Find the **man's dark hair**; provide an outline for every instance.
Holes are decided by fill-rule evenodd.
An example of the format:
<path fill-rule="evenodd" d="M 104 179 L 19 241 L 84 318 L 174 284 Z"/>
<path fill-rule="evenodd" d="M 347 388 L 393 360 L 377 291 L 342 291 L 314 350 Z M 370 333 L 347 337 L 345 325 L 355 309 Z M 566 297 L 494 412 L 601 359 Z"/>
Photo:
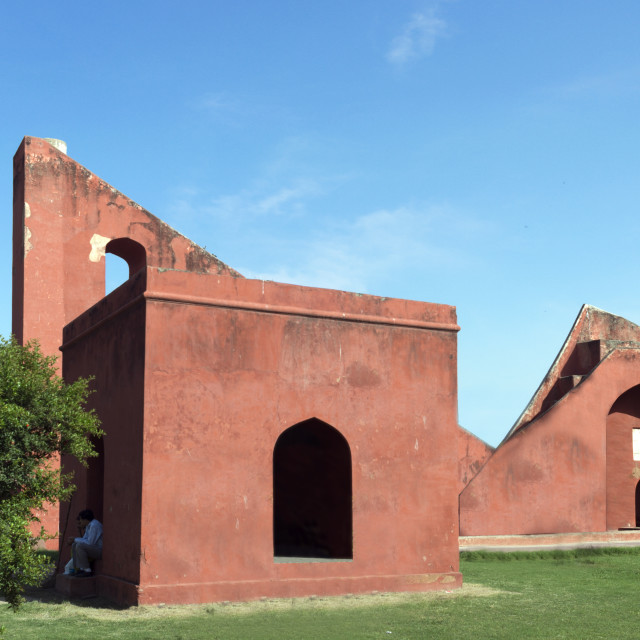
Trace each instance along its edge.
<path fill-rule="evenodd" d="M 92 510 L 90 509 L 85 509 L 79 513 L 78 517 L 86 520 L 91 521 L 94 519 L 94 515 Z"/>

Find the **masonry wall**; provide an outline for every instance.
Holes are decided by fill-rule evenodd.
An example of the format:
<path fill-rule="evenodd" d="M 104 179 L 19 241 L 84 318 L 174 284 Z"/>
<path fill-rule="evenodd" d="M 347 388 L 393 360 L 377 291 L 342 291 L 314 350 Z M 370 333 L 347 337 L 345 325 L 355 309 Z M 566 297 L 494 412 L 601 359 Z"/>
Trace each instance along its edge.
<path fill-rule="evenodd" d="M 621 343 L 640 343 L 640 327 L 623 318 L 589 305 L 583 305 L 565 341 L 548 372 L 525 409 L 508 433 L 507 438 L 533 420 L 536 416 L 545 411 L 557 401 L 572 385 L 571 377 L 580 377 L 588 373 L 597 365 L 608 350 L 607 344 L 614 342 Z"/>
<path fill-rule="evenodd" d="M 505 440 L 460 496 L 460 535 L 532 534 L 601 531 L 619 527 L 636 518 L 632 503 L 636 483 L 630 479 L 635 467 L 631 456 L 630 429 L 636 422 L 635 417 L 609 415 L 617 400 L 640 382 L 640 352 L 635 348 L 612 350 L 592 372 L 548 410 Z M 613 513 L 614 496 L 625 505 L 614 518 L 608 516 L 608 510 Z M 620 438 L 613 433 L 618 427 L 613 425 L 621 425 L 624 435 Z M 617 409 L 628 410 L 628 403 L 617 404 Z M 623 471 L 612 472 L 621 463 Z"/>
<path fill-rule="evenodd" d="M 473 434 L 461 427 L 458 427 L 458 492 L 460 493 L 479 471 L 494 452 L 494 448 L 489 445 Z"/>
<path fill-rule="evenodd" d="M 606 482 L 607 490 L 607 529 L 615 529 L 629 527 L 636 527 L 640 525 L 640 505 L 638 501 L 638 484 L 640 480 L 640 456 L 633 456 L 633 429 L 640 429 L 640 387 L 633 387 L 618 398 L 612 407 L 607 418 L 606 444 L 607 456 Z"/>
<path fill-rule="evenodd" d="M 62 504 L 61 515 L 62 540 L 76 535 L 75 519 L 80 509 L 91 508 L 104 527 L 103 556 L 98 577 L 100 593 L 120 602 L 130 602 L 136 599 L 135 585 L 139 582 L 141 557 L 140 536 L 142 505 L 143 434 L 144 416 L 144 366 L 146 313 L 143 297 L 145 272 L 140 273 L 93 307 L 65 329 L 64 360 L 64 377 L 70 381 L 80 376 L 94 376 L 90 405 L 100 417 L 106 435 L 96 444 L 101 456 L 89 460 L 89 469 L 82 468 L 73 458 L 63 458 L 63 471 L 74 471 L 77 488 L 70 503 Z M 62 545 L 64 563 L 68 557 L 68 546 Z"/>
<path fill-rule="evenodd" d="M 380 590 L 424 590 L 459 586 L 457 539 L 456 319 L 453 307 L 248 280 L 175 231 L 43 139 L 25 138 L 14 159 L 14 330 L 19 339 L 40 338 L 45 353 L 56 353 L 62 342 L 64 377 L 95 376 L 93 402 L 107 434 L 97 445 L 100 456 L 85 470 L 63 460 L 66 470 L 75 470 L 79 491 L 61 513 L 60 525 L 66 537 L 79 509 L 92 507 L 105 526 L 104 557 L 97 581 L 99 592 L 121 603 L 176 602 Z M 329 562 L 291 562 L 287 549 L 296 536 L 281 535 L 278 559 L 274 557 L 274 531 L 298 526 L 295 510 L 278 489 L 280 525 L 274 525 L 274 451 L 284 433 L 300 438 L 287 441 L 294 452 L 314 451 L 313 472 L 322 472 L 323 458 L 313 440 L 317 435 L 340 474 L 323 478 L 337 504 L 352 506 L 350 517 L 328 534 Z M 104 299 L 104 253 L 117 255 L 129 263 L 130 280 Z M 296 482 L 294 458 L 278 455 L 279 487 Z M 316 513 L 325 523 L 332 510 L 325 505 Z M 300 502 L 305 493 L 299 488 L 291 494 Z M 316 525 L 301 523 L 307 534 Z M 314 515 L 306 504 L 302 516 Z M 345 484 L 345 498 L 336 490 Z"/>
<path fill-rule="evenodd" d="M 129 593 L 129 602 L 190 602 L 386 590 L 425 590 L 458 586 L 456 447 L 450 447 L 456 436 L 456 329 L 454 308 L 257 281 L 147 269 L 145 336 L 144 413 L 139 580 Z M 277 438 L 291 426 L 315 418 L 338 430 L 349 444 L 352 472 L 353 558 L 346 561 L 305 562 L 274 561 L 273 518 L 273 455 Z M 106 324 L 76 338 L 87 354 L 103 341 Z M 104 423 L 109 437 L 123 428 L 113 414 Z M 118 490 L 106 484 L 111 462 L 105 448 L 105 496 Z M 77 357 L 65 346 L 65 359 Z M 96 366 L 110 368 L 109 357 Z"/>
<path fill-rule="evenodd" d="M 117 255 L 128 262 L 131 275 L 147 265 L 237 276 L 241 275 L 186 238 L 79 164 L 47 140 L 25 136 L 14 157 L 12 315 L 12 332 L 21 344 L 37 338 L 44 354 L 59 357 L 63 327 L 102 298 L 105 292 L 105 252 Z M 50 504 L 42 522 L 48 532 L 55 533 L 58 528 L 58 506 Z"/>

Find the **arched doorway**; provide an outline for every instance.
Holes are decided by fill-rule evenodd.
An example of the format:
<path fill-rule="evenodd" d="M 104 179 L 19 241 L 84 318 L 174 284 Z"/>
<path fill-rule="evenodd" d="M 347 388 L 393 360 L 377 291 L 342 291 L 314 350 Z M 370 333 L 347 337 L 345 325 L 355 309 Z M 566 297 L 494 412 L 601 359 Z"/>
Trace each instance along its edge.
<path fill-rule="evenodd" d="M 315 417 L 291 427 L 282 433 L 275 444 L 273 458 L 273 512 L 274 556 L 283 557 L 342 559 L 352 559 L 352 487 L 350 450 L 346 439 L 334 428 Z"/>
<path fill-rule="evenodd" d="M 640 476 L 640 456 L 638 451 L 634 451 L 634 438 L 637 443 L 640 432 L 640 385 L 631 388 L 617 398 L 609 411 L 606 424 L 606 525 L 608 530 L 638 526 L 638 480 Z"/>

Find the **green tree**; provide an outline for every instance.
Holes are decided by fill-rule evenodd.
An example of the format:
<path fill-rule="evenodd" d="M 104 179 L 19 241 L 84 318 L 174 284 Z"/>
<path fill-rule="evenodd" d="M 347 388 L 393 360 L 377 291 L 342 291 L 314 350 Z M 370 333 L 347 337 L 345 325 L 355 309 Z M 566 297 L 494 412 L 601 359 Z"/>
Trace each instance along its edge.
<path fill-rule="evenodd" d="M 0 337 L 0 591 L 12 608 L 17 609 L 22 602 L 25 587 L 39 585 L 51 569 L 50 560 L 36 551 L 35 543 L 48 537 L 43 528 L 33 537 L 34 522 L 39 522 L 36 512 L 43 509 L 45 504 L 68 499 L 74 489 L 70 475 L 61 473 L 56 462 L 58 454 L 70 454 L 85 464 L 88 457 L 96 455 L 91 439 L 101 436 L 100 422 L 92 410 L 87 410 L 88 380 L 81 379 L 67 385 L 56 373 L 55 357 L 43 355 L 37 342 L 32 341 L 21 347 L 13 337 L 10 341 Z"/>

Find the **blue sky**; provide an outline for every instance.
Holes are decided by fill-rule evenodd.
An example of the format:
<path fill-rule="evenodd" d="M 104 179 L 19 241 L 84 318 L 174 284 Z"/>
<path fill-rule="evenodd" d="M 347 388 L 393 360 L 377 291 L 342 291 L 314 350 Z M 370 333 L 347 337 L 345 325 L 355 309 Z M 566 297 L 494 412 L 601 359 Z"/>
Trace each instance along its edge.
<path fill-rule="evenodd" d="M 246 276 L 456 305 L 459 323 L 459 421 L 466 428 L 495 446 L 515 422 L 552 362 L 583 302 L 640 322 L 640 302 L 637 295 L 640 186 L 640 4 L 635 0 L 535 0 L 439 0 L 262 0 L 94 3 L 37 1 L 4 5 L 0 22 L 0 171 L 1 232 L 0 335 L 10 334 L 12 156 L 25 135 L 65 139 L 69 155 Z"/>

